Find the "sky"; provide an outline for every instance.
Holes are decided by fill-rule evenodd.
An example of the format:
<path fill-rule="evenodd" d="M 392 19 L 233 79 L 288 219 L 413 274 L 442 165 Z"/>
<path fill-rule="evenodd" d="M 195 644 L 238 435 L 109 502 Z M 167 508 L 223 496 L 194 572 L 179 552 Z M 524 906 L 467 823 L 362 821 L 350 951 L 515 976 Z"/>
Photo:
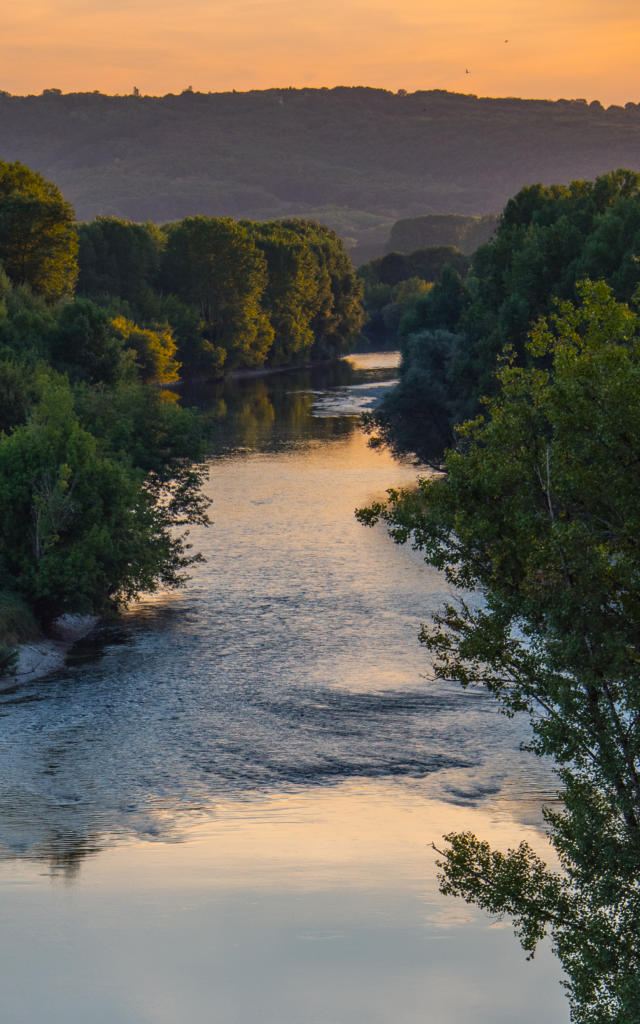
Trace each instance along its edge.
<path fill-rule="evenodd" d="M 2 0 L 2 31 L 0 35 L 0 88 L 15 94 L 37 94 L 46 88 L 126 94 L 135 86 L 144 94 L 162 95 L 189 87 L 201 92 L 271 88 L 364 85 L 394 90 L 442 89 L 479 95 L 600 100 L 605 106 L 640 101 L 640 4 L 635 0 L 457 0 L 452 4 L 420 0 L 31 0 Z"/>

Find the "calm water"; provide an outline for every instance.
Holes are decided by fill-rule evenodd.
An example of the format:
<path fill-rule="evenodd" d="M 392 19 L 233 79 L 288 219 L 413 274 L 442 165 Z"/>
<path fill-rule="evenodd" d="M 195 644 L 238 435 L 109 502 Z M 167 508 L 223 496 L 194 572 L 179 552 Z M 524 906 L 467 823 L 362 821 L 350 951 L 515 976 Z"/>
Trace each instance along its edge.
<path fill-rule="evenodd" d="M 383 353 L 315 371 L 248 380 L 188 396 L 209 412 L 213 440 L 209 482 L 214 526 L 191 537 L 207 557 L 183 592 L 157 595 L 76 648 L 65 671 L 0 695 L 0 872 L 4 925 L 0 933 L 0 1010 L 4 1021 L 127 1024 L 204 1021 L 225 1024 L 503 1024 L 565 1024 L 567 1016 L 555 962 L 546 950 L 529 965 L 507 926 L 497 925 L 464 905 L 438 896 L 432 843 L 448 830 L 470 828 L 504 846 L 525 838 L 544 851 L 539 805 L 555 788 L 548 769 L 519 752 L 523 724 L 501 718 L 488 697 L 429 682 L 427 658 L 415 639 L 421 621 L 447 597 L 442 579 L 410 551 L 393 546 L 382 529 L 366 530 L 353 519 L 354 508 L 415 477 L 415 468 L 368 449 L 356 420 L 389 386 L 395 359 Z"/>

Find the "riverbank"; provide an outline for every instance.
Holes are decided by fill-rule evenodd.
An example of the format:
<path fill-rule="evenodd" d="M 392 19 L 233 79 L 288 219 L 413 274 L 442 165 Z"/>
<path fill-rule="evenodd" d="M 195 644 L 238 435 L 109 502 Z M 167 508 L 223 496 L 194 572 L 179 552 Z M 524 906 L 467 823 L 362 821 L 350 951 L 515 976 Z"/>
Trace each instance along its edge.
<path fill-rule="evenodd" d="M 15 672 L 10 675 L 0 678 L 0 688 L 4 689 L 40 678 L 60 669 L 64 666 L 67 655 L 76 642 L 89 634 L 99 620 L 95 615 L 62 615 L 55 623 L 51 635 L 20 644 L 18 648 L 18 659 Z"/>

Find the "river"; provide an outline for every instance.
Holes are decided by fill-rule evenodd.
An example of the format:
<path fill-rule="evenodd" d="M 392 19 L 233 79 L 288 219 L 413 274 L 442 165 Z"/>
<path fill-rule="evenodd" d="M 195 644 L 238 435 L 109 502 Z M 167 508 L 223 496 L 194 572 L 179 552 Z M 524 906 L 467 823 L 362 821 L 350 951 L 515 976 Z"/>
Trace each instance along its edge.
<path fill-rule="evenodd" d="M 448 596 L 443 580 L 410 549 L 393 546 L 383 528 L 365 529 L 355 521 L 353 509 L 416 477 L 416 467 L 369 448 L 358 426 L 358 413 L 374 404 L 395 376 L 396 356 L 384 353 L 358 356 L 334 366 L 232 382 L 188 395 L 208 412 L 213 436 L 209 478 L 213 526 L 192 531 L 192 544 L 206 555 L 184 590 L 154 595 L 75 647 L 64 670 L 0 694 L 0 888 L 2 901 L 0 1015 L 7 1024 L 192 1024 L 540 1024 L 565 1024 L 568 1017 L 557 964 L 546 947 L 528 964 L 510 927 L 438 893 L 432 843 L 449 830 L 470 829 L 504 847 L 525 838 L 538 850 L 546 851 L 539 808 L 555 791 L 550 769 L 519 750 L 527 724 L 500 716 L 489 696 L 429 681 L 427 656 L 416 641 L 419 625 Z"/>

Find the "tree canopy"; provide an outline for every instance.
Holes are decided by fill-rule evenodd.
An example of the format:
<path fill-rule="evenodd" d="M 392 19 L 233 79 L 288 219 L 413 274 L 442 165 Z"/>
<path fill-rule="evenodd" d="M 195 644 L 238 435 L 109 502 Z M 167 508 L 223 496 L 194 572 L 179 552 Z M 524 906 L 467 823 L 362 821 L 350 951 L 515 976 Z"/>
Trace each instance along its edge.
<path fill-rule="evenodd" d="M 73 209 L 63 198 L 58 188 L 40 175 L 21 164 L 0 161 L 0 262 L 11 281 L 18 285 L 29 285 L 33 292 L 53 300 L 72 293 L 77 275 L 77 252 L 78 246 Z"/>
<path fill-rule="evenodd" d="M 363 319 L 360 285 L 341 240 L 331 230 L 309 221 L 255 223 L 251 221 L 236 222 L 228 218 L 193 217 L 159 228 L 104 218 L 80 227 L 80 293 L 105 307 L 117 319 L 124 318 L 161 337 L 169 330 L 176 343 L 176 356 L 185 377 L 218 376 L 223 370 L 303 363 L 311 359 L 332 357 L 346 351 L 359 334 Z"/>
<path fill-rule="evenodd" d="M 374 416 L 382 438 L 403 450 L 413 450 L 427 461 L 438 463 L 444 446 L 452 441 L 454 425 L 479 412 L 483 396 L 495 393 L 497 368 L 505 350 L 511 352 L 522 366 L 532 362 L 526 341 L 530 324 L 539 316 L 551 313 L 555 299 L 576 299 L 576 282 L 586 277 L 606 280 L 620 300 L 630 301 L 640 284 L 640 265 L 636 255 L 640 241 L 640 173 L 622 169 L 601 176 L 592 182 L 574 181 L 569 185 L 527 186 L 507 203 L 494 238 L 475 252 L 468 275 L 457 281 L 450 276 L 417 302 L 398 327 L 403 355 L 399 388 Z M 432 332 L 440 330 L 454 334 L 458 340 L 452 346 L 448 340 L 439 358 L 444 370 L 438 378 L 422 374 L 418 383 L 419 367 L 429 360 L 438 343 Z M 412 417 L 419 383 L 419 401 L 428 408 L 435 427 L 433 434 L 423 433 Z"/>

